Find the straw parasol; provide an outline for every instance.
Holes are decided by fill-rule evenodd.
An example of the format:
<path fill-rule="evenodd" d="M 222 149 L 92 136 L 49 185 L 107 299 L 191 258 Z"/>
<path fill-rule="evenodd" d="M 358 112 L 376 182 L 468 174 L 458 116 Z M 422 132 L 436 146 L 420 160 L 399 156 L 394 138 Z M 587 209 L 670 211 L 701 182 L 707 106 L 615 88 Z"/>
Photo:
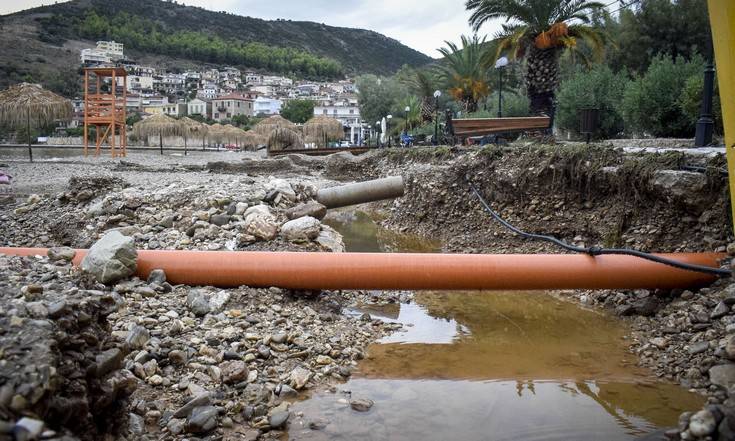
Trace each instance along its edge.
<path fill-rule="evenodd" d="M 206 136 L 209 128 L 206 124 L 201 123 L 188 117 L 183 117 L 178 121 L 182 128 L 182 135 L 184 140 L 185 150 L 185 157 L 188 153 L 187 139 L 190 137 L 199 137 L 203 140 Z"/>
<path fill-rule="evenodd" d="M 0 92 L 0 124 L 15 128 L 26 127 L 28 131 L 28 148 L 30 161 L 33 161 L 32 151 L 31 128 L 32 122 L 40 126 L 51 124 L 56 120 L 71 120 L 73 113 L 71 101 L 44 89 L 39 84 L 21 83 Z"/>
<path fill-rule="evenodd" d="M 243 139 L 243 145 L 255 149 L 262 145 L 266 145 L 268 140 L 265 136 L 259 134 L 252 130 L 247 130 L 249 131 L 244 132 Z"/>
<path fill-rule="evenodd" d="M 176 120 L 164 114 L 157 114 L 141 121 L 133 125 L 133 132 L 136 137 L 142 139 L 146 139 L 150 136 L 158 136 L 160 145 L 160 153 L 163 154 L 163 144 L 162 140 L 164 136 L 183 136 L 184 130 L 181 124 Z"/>
<path fill-rule="evenodd" d="M 245 133 L 243 130 L 229 124 L 225 126 L 225 136 L 229 142 L 233 142 L 237 145 L 242 141 Z"/>
<path fill-rule="evenodd" d="M 295 124 L 279 115 L 274 115 L 270 117 L 263 120 L 256 124 L 253 130 L 257 133 L 264 136 L 268 137 L 274 129 L 284 128 L 293 130 L 295 128 Z"/>
<path fill-rule="evenodd" d="M 208 127 L 208 138 L 212 141 L 218 144 L 223 142 L 226 134 L 226 130 L 224 126 L 218 123 L 216 123 Z"/>
<path fill-rule="evenodd" d="M 279 128 L 272 131 L 268 137 L 267 142 L 268 151 L 295 149 L 300 149 L 304 147 L 304 143 L 302 138 L 299 134 L 292 130 L 287 128 Z"/>
<path fill-rule="evenodd" d="M 309 142 L 314 142 L 319 147 L 327 147 L 327 142 L 338 140 L 344 138 L 344 131 L 342 123 L 338 120 L 327 116 L 319 115 L 306 122 L 303 127 L 303 133 Z"/>

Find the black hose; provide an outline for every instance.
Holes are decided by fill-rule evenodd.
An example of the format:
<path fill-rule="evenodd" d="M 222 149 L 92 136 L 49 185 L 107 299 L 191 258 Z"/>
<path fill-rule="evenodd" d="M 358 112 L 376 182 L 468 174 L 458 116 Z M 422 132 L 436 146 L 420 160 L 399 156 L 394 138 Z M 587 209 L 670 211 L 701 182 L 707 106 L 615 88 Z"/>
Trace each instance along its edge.
<path fill-rule="evenodd" d="M 727 269 L 685 263 L 636 250 L 611 248 L 591 247 L 587 248 L 575 246 L 569 244 L 552 236 L 524 232 L 503 219 L 499 214 L 492 209 L 473 184 L 469 183 L 470 188 L 489 214 L 502 225 L 516 234 L 526 238 L 550 242 L 566 250 L 578 253 L 587 254 L 591 256 L 606 255 L 629 255 L 684 270 L 699 272 L 726 277 L 732 276 L 732 271 Z"/>

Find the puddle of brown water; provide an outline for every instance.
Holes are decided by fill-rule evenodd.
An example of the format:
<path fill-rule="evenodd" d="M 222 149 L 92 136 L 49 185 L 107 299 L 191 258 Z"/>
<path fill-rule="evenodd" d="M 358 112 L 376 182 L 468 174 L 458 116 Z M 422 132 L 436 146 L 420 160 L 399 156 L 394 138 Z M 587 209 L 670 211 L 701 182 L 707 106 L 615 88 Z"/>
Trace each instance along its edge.
<path fill-rule="evenodd" d="M 292 420 L 288 436 L 294 440 L 547 440 L 626 440 L 639 438 L 676 423 L 680 412 L 700 408 L 704 398 L 675 385 L 656 382 L 647 371 L 637 368 L 624 339 L 627 329 L 619 320 L 557 299 L 544 293 L 514 292 L 417 292 L 413 303 L 380 308 L 371 306 L 353 313 L 369 312 L 373 317 L 403 323 L 405 329 L 370 346 L 367 359 L 361 361 L 353 378 L 333 393 L 318 393 L 308 400 L 295 404 L 292 409 L 301 416 Z M 344 236 L 348 249 L 359 244 L 368 248 L 371 228 L 379 250 L 382 245 L 378 230 L 368 217 L 358 219 L 348 229 L 336 222 L 331 222 Z M 346 402 L 351 398 L 370 398 L 376 404 L 367 412 L 355 412 Z M 321 430 L 309 430 L 308 422 L 322 418 L 329 423 Z M 352 228 L 361 234 L 351 235 Z"/>

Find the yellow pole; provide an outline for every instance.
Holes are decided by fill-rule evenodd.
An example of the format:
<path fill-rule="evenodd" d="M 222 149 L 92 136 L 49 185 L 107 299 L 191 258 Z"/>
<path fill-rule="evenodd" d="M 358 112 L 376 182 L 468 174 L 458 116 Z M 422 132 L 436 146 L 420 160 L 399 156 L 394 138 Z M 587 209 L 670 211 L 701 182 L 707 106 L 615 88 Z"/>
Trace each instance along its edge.
<path fill-rule="evenodd" d="M 720 100 L 721 102 L 729 176 L 729 182 L 733 223 L 733 227 L 735 231 L 735 187 L 735 0 L 708 0 L 709 11 L 712 33 Z"/>

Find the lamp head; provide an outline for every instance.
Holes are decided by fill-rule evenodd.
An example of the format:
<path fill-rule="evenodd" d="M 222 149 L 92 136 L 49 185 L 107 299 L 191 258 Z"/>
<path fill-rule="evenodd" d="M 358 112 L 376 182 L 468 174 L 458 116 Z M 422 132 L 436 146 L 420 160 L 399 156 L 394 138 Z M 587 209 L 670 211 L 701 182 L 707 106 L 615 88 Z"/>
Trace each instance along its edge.
<path fill-rule="evenodd" d="M 509 63 L 509 61 L 507 57 L 504 56 L 497 59 L 495 64 L 495 68 L 501 68 L 507 66 Z"/>
<path fill-rule="evenodd" d="M 440 90 L 436 90 L 433 94 L 433 95 L 435 98 L 439 98 L 442 94 Z"/>

